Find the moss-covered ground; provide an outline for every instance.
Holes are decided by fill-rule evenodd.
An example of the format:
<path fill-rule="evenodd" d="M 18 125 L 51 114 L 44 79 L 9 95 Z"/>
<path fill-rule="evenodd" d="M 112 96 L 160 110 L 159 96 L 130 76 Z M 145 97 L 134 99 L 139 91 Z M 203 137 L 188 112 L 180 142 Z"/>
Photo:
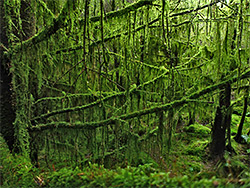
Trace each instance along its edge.
<path fill-rule="evenodd" d="M 136 166 L 128 166 L 124 168 L 118 167 L 114 169 L 107 169 L 99 165 L 90 163 L 84 167 L 72 167 L 54 164 L 49 168 L 42 165 L 38 168 L 34 167 L 27 158 L 19 155 L 13 156 L 9 151 L 2 137 L 0 137 L 0 156 L 1 187 L 243 187 L 247 188 L 250 187 L 250 140 L 246 134 L 250 128 L 250 117 L 247 117 L 244 125 L 243 134 L 246 140 L 247 144 L 239 144 L 234 141 L 233 136 L 237 131 L 240 120 L 240 116 L 233 114 L 232 119 L 232 140 L 233 152 L 226 151 L 223 160 L 213 160 L 209 157 L 208 146 L 210 139 L 211 125 L 204 125 L 196 123 L 192 125 L 178 128 L 173 139 L 172 146 L 168 154 L 161 161 L 144 160 L 144 164 Z"/>

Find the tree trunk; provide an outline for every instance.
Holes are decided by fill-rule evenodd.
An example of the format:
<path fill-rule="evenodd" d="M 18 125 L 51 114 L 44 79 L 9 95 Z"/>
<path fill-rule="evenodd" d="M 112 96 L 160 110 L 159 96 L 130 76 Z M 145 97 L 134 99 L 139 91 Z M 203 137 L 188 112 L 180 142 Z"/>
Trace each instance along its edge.
<path fill-rule="evenodd" d="M 242 131 L 246 115 L 247 111 L 247 107 L 248 99 L 249 92 L 248 91 L 244 99 L 244 107 L 240 123 L 238 129 L 236 136 L 234 138 L 236 142 L 241 143 L 243 142 L 243 138 L 241 137 L 242 133 Z"/>
<path fill-rule="evenodd" d="M 0 131 L 6 142 L 11 152 L 13 150 L 14 146 L 14 127 L 13 123 L 15 120 L 15 112 L 14 108 L 12 104 L 11 80 L 12 79 L 8 69 L 9 61 L 5 56 L 4 58 L 4 53 L 8 48 L 8 39 L 6 35 L 6 26 L 4 18 L 4 1 L 0 0 L 0 40 L 1 44 L 0 51 L 1 72 L 0 83 Z"/>
<path fill-rule="evenodd" d="M 195 110 L 194 109 L 190 109 L 189 111 L 189 115 L 188 120 L 189 118 L 188 125 L 188 126 L 194 124 L 195 122 L 195 112 L 191 110 Z"/>
<path fill-rule="evenodd" d="M 210 153 L 212 157 L 221 156 L 223 155 L 226 147 L 226 131 L 228 127 L 231 123 L 231 115 L 229 107 L 230 107 L 231 93 L 231 87 L 228 83 L 224 90 L 221 91 L 220 94 L 219 106 L 217 107 L 215 119 L 212 129 L 212 140 L 210 144 Z"/>
<path fill-rule="evenodd" d="M 23 32 L 21 38 L 22 41 L 24 41 L 35 35 L 36 29 L 36 21 L 34 15 L 35 1 L 29 0 L 21 0 L 21 10 L 20 10 L 22 22 L 22 26 Z M 26 72 L 29 76 L 28 80 L 25 81 L 28 83 L 25 83 L 27 88 L 30 92 L 36 101 L 38 98 L 37 79 L 35 74 L 30 73 Z M 29 134 L 30 139 L 29 141 L 30 157 L 31 160 L 37 167 L 38 163 L 38 156 L 37 143 L 33 142 L 34 138 L 33 134 Z M 33 69 L 35 65 L 33 64 L 28 65 Z M 17 130 L 16 129 L 17 135 L 21 133 Z M 25 119 L 23 123 L 27 123 Z M 20 101 L 22 102 L 26 99 L 24 99 Z M 36 109 L 34 113 L 38 112 Z M 25 112 L 28 109 L 24 109 Z M 20 108 L 24 108 L 26 107 L 22 107 Z M 29 62 L 24 62 L 27 63 Z M 22 95 L 21 98 L 23 97 Z"/>
<path fill-rule="evenodd" d="M 15 90 L 15 88 L 11 89 L 11 84 L 14 78 L 16 83 L 24 85 L 21 73 L 19 76 L 13 77 L 9 73 L 9 65 L 16 66 L 12 64 L 11 60 L 6 58 L 3 54 L 4 50 L 7 50 L 9 45 L 6 27 L 7 29 L 7 23 L 5 19 L 5 15 L 4 6 L 5 1 L 0 0 L 0 9 L 1 15 L 0 19 L 1 27 L 1 34 L 0 36 L 2 45 L 1 46 L 1 108 L 1 132 L 6 141 L 8 145 L 10 150 L 16 153 L 21 152 L 29 153 L 26 148 L 21 147 L 22 143 L 29 144 L 20 140 L 27 134 L 24 134 L 23 129 L 28 135 L 28 130 L 26 131 L 26 127 L 22 127 L 23 125 L 26 126 L 26 122 L 21 120 L 22 115 L 18 114 L 18 112 L 25 112 L 22 110 L 26 107 L 22 102 L 22 98 L 19 98 L 21 91 L 13 93 Z M 14 32 L 14 35 L 18 36 L 22 40 L 26 40 L 35 34 L 35 26 L 34 11 L 32 10 L 34 3 L 32 3 L 32 0 L 21 0 L 20 15 L 22 22 L 22 26 L 20 27 L 17 22 L 17 28 L 22 28 L 21 36 Z M 13 94 L 19 99 L 14 101 L 15 107 L 14 109 L 12 103 L 13 99 L 12 98 Z M 23 91 L 24 95 L 28 94 Z M 9 15 L 14 17 L 17 15 Z M 14 70 L 18 71 L 18 67 Z"/>

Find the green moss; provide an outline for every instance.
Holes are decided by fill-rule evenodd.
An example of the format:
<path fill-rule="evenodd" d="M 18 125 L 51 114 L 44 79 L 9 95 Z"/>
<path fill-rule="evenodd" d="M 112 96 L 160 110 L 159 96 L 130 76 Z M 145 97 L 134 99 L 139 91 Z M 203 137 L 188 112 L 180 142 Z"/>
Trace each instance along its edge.
<path fill-rule="evenodd" d="M 33 166 L 28 158 L 24 156 L 18 155 L 13 156 L 9 151 L 7 145 L 1 135 L 0 137 L 0 154 L 1 152 L 0 159 L 0 182 L 1 186 L 6 187 L 35 187 L 37 186 L 36 182 L 34 178 L 37 174 L 36 175 L 36 170 Z"/>
<path fill-rule="evenodd" d="M 232 114 L 231 127 L 231 133 L 236 134 L 238 130 L 238 126 L 239 126 L 241 120 L 241 116 L 234 114 Z M 250 117 L 247 117 L 246 115 L 243 127 L 243 134 L 247 134 L 248 130 L 249 132 L 250 122 Z"/>
<path fill-rule="evenodd" d="M 189 162 L 187 163 L 188 167 L 187 171 L 192 172 L 190 173 L 195 172 L 200 172 L 202 168 L 202 164 L 194 161 Z"/>
<path fill-rule="evenodd" d="M 232 116 L 231 125 L 235 126 L 240 123 L 241 118 L 242 117 L 235 114 L 232 114 Z"/>
<path fill-rule="evenodd" d="M 210 128 L 207 127 L 196 123 L 194 124 L 193 124 L 189 126 L 184 128 L 184 131 L 188 133 L 188 134 L 195 135 L 200 138 L 207 137 L 211 136 L 210 135 L 210 131 L 211 132 Z"/>
<path fill-rule="evenodd" d="M 198 140 L 194 142 L 187 146 L 186 153 L 189 155 L 191 155 L 204 156 L 205 152 L 205 147 L 206 147 L 208 143 L 207 139 L 206 141 L 202 141 Z"/>

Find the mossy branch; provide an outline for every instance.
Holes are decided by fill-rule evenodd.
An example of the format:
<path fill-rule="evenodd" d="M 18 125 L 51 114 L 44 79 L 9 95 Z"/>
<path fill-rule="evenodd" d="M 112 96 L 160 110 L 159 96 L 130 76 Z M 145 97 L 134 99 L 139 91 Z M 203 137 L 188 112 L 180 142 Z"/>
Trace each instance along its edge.
<path fill-rule="evenodd" d="M 133 3 L 122 9 L 115 11 L 108 12 L 104 18 L 105 19 L 109 19 L 114 17 L 118 17 L 126 14 L 132 11 L 134 11 L 141 7 L 145 6 L 146 5 L 153 5 L 153 1 L 155 0 L 140 0 L 139 2 Z M 198 11 L 213 5 L 218 3 L 220 1 L 218 0 L 217 0 L 213 2 L 197 8 L 195 9 L 185 11 L 173 14 L 170 15 L 170 17 L 178 16 L 187 14 Z M 90 20 L 91 22 L 95 22 L 100 21 L 101 17 L 99 16 L 93 16 L 95 17 L 91 17 Z"/>
<path fill-rule="evenodd" d="M 120 93 L 116 93 L 103 98 L 104 99 L 98 100 L 96 101 L 85 105 L 73 107 L 74 108 L 69 108 L 57 110 L 54 111 L 46 114 L 42 114 L 41 116 L 36 117 L 30 120 L 33 122 L 41 119 L 50 117 L 51 116 L 63 113 L 71 112 L 76 111 L 80 111 L 85 109 L 90 108 L 99 104 L 103 102 L 107 101 L 116 97 L 123 96 L 125 95 L 125 92 L 118 92 Z"/>
<path fill-rule="evenodd" d="M 112 117 L 108 119 L 96 122 L 89 122 L 83 123 L 81 122 L 72 124 L 68 122 L 53 122 L 46 124 L 41 124 L 37 126 L 33 126 L 29 128 L 31 132 L 32 131 L 37 131 L 51 129 L 59 128 L 84 129 L 95 129 L 99 127 L 114 123 L 117 121 L 122 120 L 126 120 L 152 113 L 163 111 L 165 111 L 171 108 L 174 108 L 179 107 L 189 102 L 193 101 L 189 99 L 196 99 L 200 97 L 217 89 L 221 89 L 222 88 L 229 83 L 230 84 L 234 83 L 235 82 L 239 79 L 241 79 L 250 78 L 250 70 L 248 70 L 239 77 L 237 75 L 227 79 L 227 80 L 218 83 L 211 86 L 209 86 L 199 91 L 193 93 L 188 96 L 172 102 L 158 106 L 139 111 L 133 112 L 116 117 Z M 98 102 L 100 101 L 95 101 Z"/>
<path fill-rule="evenodd" d="M 128 91 L 123 91 L 125 92 L 119 92 L 108 96 L 91 103 L 85 105 L 73 107 L 71 108 L 62 109 L 54 111 L 51 112 L 46 114 L 42 114 L 41 116 L 36 117 L 30 120 L 33 122 L 42 119 L 47 118 L 54 115 L 65 113 L 69 112 L 78 111 L 84 110 L 95 106 L 103 102 L 107 101 L 116 97 L 125 96 L 127 96 L 126 95 Z M 166 69 L 163 73 L 149 81 L 146 82 L 142 84 L 137 87 L 134 87 L 129 90 L 130 94 L 131 93 L 138 91 L 138 89 L 141 89 L 145 87 L 145 86 L 155 82 L 156 81 L 161 78 L 165 76 L 169 71 Z"/>
<path fill-rule="evenodd" d="M 42 102 L 49 101 L 59 101 L 65 99 L 65 98 L 70 99 L 84 97 L 100 97 L 100 95 L 103 96 L 107 96 L 113 93 L 111 92 L 103 92 L 101 93 L 98 91 L 94 93 L 81 93 L 71 94 L 67 94 L 63 96 L 53 97 L 47 97 L 41 98 L 34 102 L 33 103 L 32 105 L 35 105 Z"/>
<path fill-rule="evenodd" d="M 209 4 L 207 4 L 203 6 L 199 7 L 195 9 L 185 11 L 177 13 L 171 14 L 170 17 L 180 16 L 183 15 L 198 11 L 203 9 L 214 5 L 220 2 L 221 1 L 217 0 L 213 2 L 212 2 Z"/>
<path fill-rule="evenodd" d="M 58 54 L 62 52 L 67 52 L 71 51 L 82 50 L 83 48 L 83 46 L 81 45 L 76 45 L 78 46 L 68 48 L 60 49 L 53 52 L 51 53 Z M 107 37 L 104 38 L 104 42 L 107 42 L 113 39 L 115 39 L 125 35 L 128 35 L 129 33 L 127 30 L 126 32 L 115 34 L 111 36 Z M 98 41 L 94 41 L 90 44 L 90 48 L 91 47 L 97 46 L 102 43 L 102 40 L 96 40 Z M 141 25 L 136 28 L 135 29 L 133 32 L 137 32 L 145 28 L 146 26 L 146 24 L 142 25 Z M 159 21 L 161 19 L 157 18 L 153 20 L 147 25 L 151 25 Z"/>
<path fill-rule="evenodd" d="M 206 8 L 215 4 L 219 2 L 216 1 L 198 8 L 196 9 L 189 10 L 177 13 L 176 13 L 169 15 L 169 17 L 173 17 L 182 15 L 191 13 Z M 79 45 L 79 46 L 62 49 L 58 50 L 53 53 L 58 54 L 61 52 L 66 52 L 71 51 L 80 50 L 84 47 L 81 45 Z M 128 35 L 129 32 L 127 31 L 122 33 L 112 35 L 112 36 L 104 38 L 104 42 L 107 42 L 113 39 L 118 38 L 124 35 Z M 93 47 L 98 45 L 101 44 L 102 40 L 97 40 L 99 41 L 95 41 L 89 46 Z M 137 32 L 145 28 L 146 26 L 146 24 L 138 27 L 133 31 L 136 32 Z M 157 18 L 149 22 L 149 26 L 159 21 L 160 21 L 160 17 Z M 97 16 L 95 17 L 90 18 L 91 21 L 97 19 L 98 22 L 100 20 L 100 16 Z M 174 27 L 179 26 L 183 24 L 189 23 L 189 21 L 185 21 L 185 22 L 175 25 L 173 25 Z M 119 12 L 118 11 L 108 12 L 107 14 L 105 18 L 107 17 L 107 15 L 112 14 L 115 12 Z M 134 6 L 133 4 L 137 4 L 143 1 L 138 1 L 140 2 L 134 3 L 132 4 L 127 7 Z M 119 11 L 123 10 L 123 9 L 119 10 Z M 127 8 L 123 8 L 125 9 Z"/>
<path fill-rule="evenodd" d="M 132 11 L 134 11 L 141 7 L 145 6 L 146 5 L 152 5 L 152 4 L 154 0 L 141 0 L 135 3 L 132 3 L 126 7 L 116 11 L 112 11 L 107 13 L 104 18 L 105 20 L 108 19 L 115 17 L 119 17 L 128 13 Z M 100 21 L 101 17 L 102 16 L 93 16 L 95 17 L 91 17 L 90 20 L 92 22 L 96 22 Z"/>
<path fill-rule="evenodd" d="M 41 31 L 32 37 L 27 40 L 20 43 L 14 47 L 14 49 L 9 51 L 8 53 L 10 56 L 13 52 L 11 51 L 18 51 L 22 49 L 22 48 L 26 48 L 39 43 L 45 40 L 46 40 L 54 34 L 61 28 L 65 27 L 66 25 L 65 19 L 66 21 L 67 17 L 68 7 L 73 6 L 71 0 L 67 0 L 67 1 L 61 11 L 60 15 L 56 18 L 54 17 L 51 23 Z"/>
<path fill-rule="evenodd" d="M 47 118 L 54 115 L 65 113 L 69 112 L 78 111 L 84 110 L 95 106 L 98 105 L 103 102 L 107 101 L 116 97 L 125 96 L 127 96 L 126 95 L 128 91 L 124 91 L 124 92 L 115 93 L 115 94 L 107 96 L 102 99 L 96 101 L 82 106 L 78 106 L 70 108 L 63 109 L 57 110 L 51 112 L 46 114 L 42 114 L 41 116 L 35 117 L 32 119 L 30 120 L 33 122 L 42 119 Z M 236 76 L 232 76 L 226 80 L 203 89 L 203 90 L 195 92 L 189 95 L 186 99 L 196 99 L 202 95 L 206 94 L 218 88 L 222 88 L 224 86 L 228 83 L 232 83 L 236 81 L 239 78 Z M 141 89 L 150 84 L 165 76 L 169 71 L 166 69 L 163 73 L 151 80 L 142 84 L 137 87 L 131 88 L 129 92 L 132 93 L 138 91 L 138 89 Z M 250 76 L 250 71 L 246 71 L 240 78 L 241 79 L 249 78 Z M 152 113 L 158 111 L 157 109 L 156 111 L 149 112 Z M 153 108 L 157 108 L 159 107 L 155 107 Z M 163 108 L 163 110 L 167 110 L 165 109 Z M 141 114 L 144 115 L 146 114 Z"/>
<path fill-rule="evenodd" d="M 49 38 L 52 34 L 56 33 L 59 29 L 65 27 L 66 25 L 65 21 L 67 17 L 67 12 L 70 5 L 71 0 L 68 0 L 65 4 L 60 14 L 57 18 L 54 17 L 52 21 L 49 25 L 49 26 L 45 28 L 40 32 L 35 35 L 29 39 L 19 44 L 15 47 L 15 50 L 20 50 L 22 46 L 24 48 L 37 44 Z M 129 12 L 137 9 L 143 6 L 148 5 L 152 5 L 153 0 L 141 0 L 117 11 L 113 11 L 106 14 L 105 19 L 106 19 L 123 15 Z M 173 17 L 182 15 L 186 14 L 206 8 L 215 4 L 219 2 L 217 1 L 211 3 L 198 8 L 193 10 L 189 10 L 174 14 L 171 14 L 170 17 Z M 119 37 L 123 35 L 128 35 L 128 31 L 123 33 L 117 34 L 110 37 L 104 38 L 104 42 L 106 42 L 112 39 Z M 67 49 L 63 49 L 56 52 L 57 54 L 61 51 L 70 51 L 79 50 L 83 48 L 81 45 L 74 48 Z M 95 22 L 99 21 L 101 16 L 98 16 L 90 18 L 90 21 Z M 135 31 L 139 31 L 147 26 L 143 25 L 135 29 Z M 91 44 L 91 46 L 95 46 L 101 43 L 101 41 L 96 41 Z M 150 25 L 160 20 L 161 19 L 157 18 L 156 19 L 150 22 L 149 25 Z M 9 54 L 13 53 L 11 49 L 8 53 Z"/>

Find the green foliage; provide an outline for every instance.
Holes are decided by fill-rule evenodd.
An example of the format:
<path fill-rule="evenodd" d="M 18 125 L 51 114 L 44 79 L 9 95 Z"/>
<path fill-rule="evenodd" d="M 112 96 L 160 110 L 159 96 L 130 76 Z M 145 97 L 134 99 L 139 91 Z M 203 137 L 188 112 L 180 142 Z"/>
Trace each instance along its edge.
<path fill-rule="evenodd" d="M 201 157 L 190 155 L 186 155 L 180 154 L 181 160 L 176 164 L 176 168 L 181 168 L 182 172 L 186 168 L 185 173 L 189 175 L 180 176 L 175 173 L 174 169 L 165 171 L 161 170 L 154 164 L 156 162 L 141 165 L 134 167 L 128 166 L 125 168 L 107 169 L 100 165 L 89 163 L 83 168 L 76 167 L 76 168 L 54 165 L 51 170 L 46 170 L 42 166 L 38 169 L 33 167 L 27 158 L 20 156 L 13 157 L 8 151 L 8 149 L 1 136 L 0 138 L 1 154 L 0 167 L 3 182 L 2 183 L 4 187 L 37 187 L 41 186 L 52 187 L 184 187 L 182 188 L 189 187 L 231 187 L 240 186 L 246 188 L 250 185 L 249 179 L 250 175 L 246 166 L 241 161 L 246 160 L 236 156 L 232 158 L 229 155 L 225 156 L 226 162 L 222 166 L 224 170 L 230 169 L 229 172 L 234 174 L 230 177 L 236 177 L 238 181 L 217 177 L 213 174 L 206 176 L 205 172 L 201 173 Z M 207 142 L 199 142 L 198 140 L 194 140 L 194 145 L 198 143 L 202 145 Z M 189 150 L 187 147 L 184 153 Z"/>
<path fill-rule="evenodd" d="M 193 179 L 187 176 L 177 177 L 173 177 L 170 172 L 161 172 L 151 167 L 151 164 L 143 165 L 136 167 L 128 167 L 123 169 L 119 168 L 115 170 L 109 170 L 105 169 L 101 166 L 90 164 L 90 166 L 81 170 L 78 169 L 72 170 L 64 168 L 57 172 L 52 172 L 46 179 L 47 187 L 66 187 L 70 186 L 79 187 L 184 187 L 211 187 L 215 186 L 222 187 L 233 187 L 235 184 L 228 182 L 224 179 L 220 179 L 213 177 L 210 179 Z M 249 180 L 241 179 L 243 185 L 247 184 Z M 61 178 L 67 176 L 65 175 L 70 175 L 65 178 Z M 59 174 L 63 177 L 58 176 Z"/>
<path fill-rule="evenodd" d="M 216 166 L 217 166 L 217 170 L 216 171 L 218 176 L 230 179 L 238 178 L 240 179 L 244 179 L 245 184 L 248 185 L 249 185 L 249 181 L 245 181 L 245 177 L 248 176 L 249 172 L 249 165 L 243 162 L 249 160 L 248 156 L 244 155 L 232 155 L 228 153 L 230 152 L 226 152 L 223 159 L 218 162 Z"/>
<path fill-rule="evenodd" d="M 198 141 L 195 141 L 188 145 L 186 149 L 187 154 L 191 155 L 202 156 L 206 155 L 205 150 L 205 148 L 208 144 L 208 140 L 204 141 L 196 140 Z"/>
<path fill-rule="evenodd" d="M 0 135 L 0 154 L 1 152 L 0 159 L 0 163 L 1 169 L 0 167 L 1 179 L 1 184 L 5 187 L 36 187 L 37 185 L 34 179 L 37 173 L 37 169 L 33 167 L 33 166 L 30 161 L 29 158 L 19 155 L 17 155 L 13 156 L 9 151 L 2 137 Z"/>
<path fill-rule="evenodd" d="M 77 187 L 82 184 L 87 184 L 90 182 L 86 181 L 85 183 L 84 179 L 81 179 L 78 174 L 81 172 L 78 168 L 76 168 L 73 170 L 69 168 L 64 167 L 57 171 L 55 171 L 51 173 L 46 177 L 47 181 L 46 183 L 48 187 L 49 184 L 49 187 Z"/>
<path fill-rule="evenodd" d="M 191 178 L 187 176 L 174 176 L 169 172 L 163 172 L 153 168 L 151 164 L 142 165 L 135 167 L 119 168 L 115 170 L 108 170 L 102 167 L 95 164 L 90 163 L 89 166 L 83 169 L 76 168 L 74 169 L 66 167 L 59 170 L 50 172 L 45 175 L 38 175 L 37 178 L 42 182 L 41 186 L 52 187 L 184 187 L 211 187 L 215 186 L 222 187 L 233 187 L 235 184 L 228 182 L 224 179 L 219 179 L 215 177 L 208 179 L 199 179 Z M 246 178 L 250 175 L 246 172 L 241 180 L 241 183 L 245 188 L 250 181 Z M 37 185 L 25 182 L 29 184 L 16 184 L 16 186 L 22 186 L 20 185 L 31 187 L 39 186 L 39 183 L 36 181 Z M 29 178 L 25 177 L 27 181 L 35 182 L 34 180 Z"/>

